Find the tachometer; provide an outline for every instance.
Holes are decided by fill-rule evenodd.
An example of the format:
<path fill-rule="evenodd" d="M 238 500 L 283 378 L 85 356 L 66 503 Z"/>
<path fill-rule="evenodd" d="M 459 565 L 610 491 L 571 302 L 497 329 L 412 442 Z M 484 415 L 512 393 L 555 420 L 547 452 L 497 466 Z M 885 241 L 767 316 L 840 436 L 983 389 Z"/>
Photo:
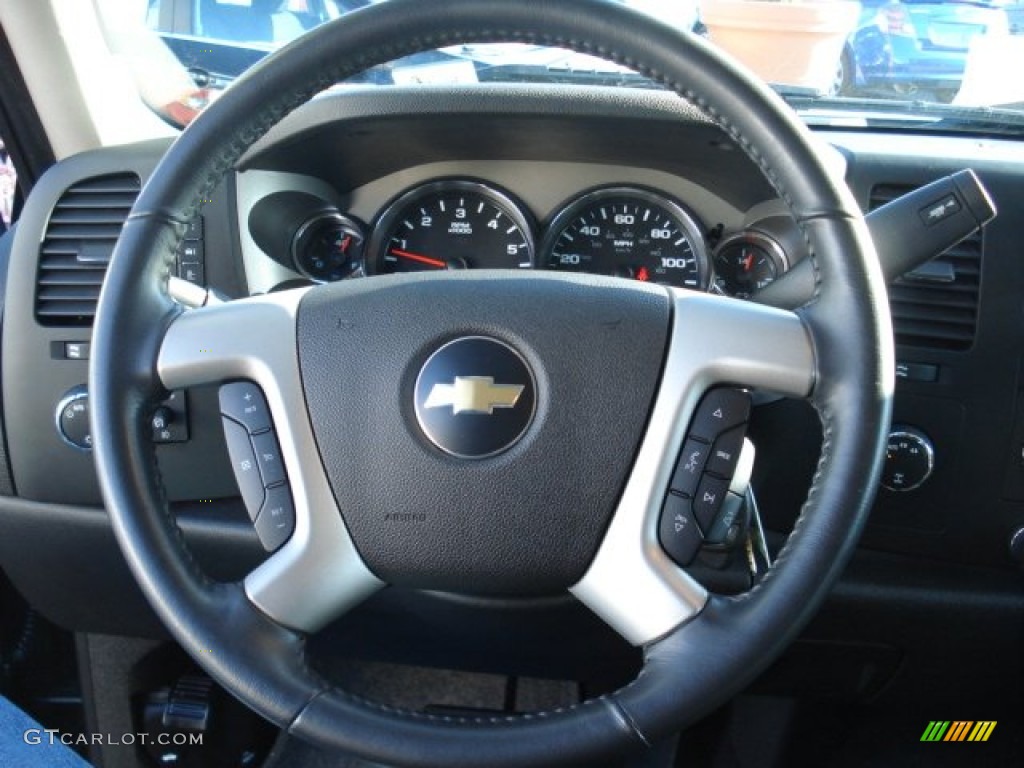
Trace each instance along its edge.
<path fill-rule="evenodd" d="M 382 215 L 375 230 L 371 252 L 375 254 L 377 271 L 383 273 L 466 268 L 529 268 L 533 266 L 534 246 L 529 223 L 518 205 L 506 194 L 481 183 L 462 180 L 442 180 L 417 187 L 398 198 Z"/>
<path fill-rule="evenodd" d="M 656 193 L 634 187 L 614 187 L 593 191 L 576 200 L 556 216 L 549 227 L 541 251 L 541 265 L 551 269 L 577 271 L 625 277 L 643 281 L 700 289 L 707 285 L 707 256 L 701 229 L 694 217 L 680 205 Z"/>

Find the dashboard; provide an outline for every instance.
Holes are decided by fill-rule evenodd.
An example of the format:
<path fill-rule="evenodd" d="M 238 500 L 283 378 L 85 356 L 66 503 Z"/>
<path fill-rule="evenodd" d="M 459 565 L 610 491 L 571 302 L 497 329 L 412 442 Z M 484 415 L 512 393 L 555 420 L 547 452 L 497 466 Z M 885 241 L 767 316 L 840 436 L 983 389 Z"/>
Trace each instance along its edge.
<path fill-rule="evenodd" d="M 318 282 L 364 279 L 392 271 L 491 268 L 580 270 L 746 297 L 807 257 L 807 244 L 777 195 L 748 156 L 702 115 L 668 94 L 618 89 L 495 86 L 466 89 L 370 89 L 322 95 L 284 120 L 253 148 L 204 203 L 177 256 L 177 275 L 233 298 Z M 890 287 L 899 365 L 893 434 L 923 436 L 931 454 L 928 477 L 914 487 L 882 489 L 862 545 L 866 550 L 1006 570 L 1018 567 L 1008 543 L 1024 524 L 1024 391 L 1019 306 L 1024 290 L 1020 224 L 1005 213 L 1023 205 L 1024 155 L 1016 142 L 820 129 L 821 157 L 841 171 L 864 209 L 962 168 L 974 168 L 1004 213 L 989 228 L 938 258 L 932 274 L 897 281 Z M 0 548 L 9 575 L 33 601 L 64 624 L 99 631 L 154 631 L 155 625 L 119 556 L 102 509 L 83 415 L 91 318 L 109 251 L 135 197 L 168 145 L 158 141 L 85 153 L 60 163 L 39 181 L 23 213 L 11 255 L 4 320 L 3 389 L 7 477 L 0 477 L 7 513 Z M 238 578 L 265 557 L 242 506 L 224 442 L 215 387 L 173 393 L 150 424 L 160 469 L 177 518 L 200 561 L 218 578 Z M 758 450 L 753 479 L 768 528 L 782 535 L 791 528 L 805 495 L 821 442 L 820 424 L 808 404 L 782 400 L 762 403 L 751 418 L 750 435 Z M 94 594 L 108 595 L 101 605 L 81 606 Z M 42 537 L 51 543 L 44 551 L 29 544 Z"/>
<path fill-rule="evenodd" d="M 464 269 L 542 269 L 600 274 L 748 298 L 783 274 L 797 256 L 780 243 L 794 240 L 791 220 L 768 203 L 753 221 L 737 223 L 737 214 L 726 204 L 679 177 L 622 165 L 527 162 L 477 163 L 439 163 L 416 167 L 352 191 L 344 211 L 331 202 L 337 191 L 308 179 L 277 179 L 255 172 L 239 179 L 239 218 L 248 224 L 242 240 L 254 280 L 263 288 L 278 279 L 291 286 L 298 277 L 317 283 L 399 272 Z M 292 274 L 261 263 L 261 254 Z"/>

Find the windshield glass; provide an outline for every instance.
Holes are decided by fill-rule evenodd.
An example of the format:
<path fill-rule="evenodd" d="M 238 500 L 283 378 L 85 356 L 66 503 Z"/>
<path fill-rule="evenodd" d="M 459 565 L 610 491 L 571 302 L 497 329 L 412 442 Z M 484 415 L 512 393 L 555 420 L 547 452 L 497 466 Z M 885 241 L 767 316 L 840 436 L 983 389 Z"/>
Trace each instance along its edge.
<path fill-rule="evenodd" d="M 1017 76 L 1024 61 L 1024 0 L 824 0 L 812 3 L 728 0 L 618 0 L 672 26 L 703 37 L 736 58 L 779 91 L 808 122 L 824 125 L 1018 133 L 1024 126 L 1024 79 Z M 147 39 L 147 45 L 121 40 L 120 47 L 147 52 L 148 61 L 135 74 L 143 98 L 168 121 L 182 127 L 258 60 L 316 26 L 386 0 L 135 0 L 133 25 L 126 25 L 124 1 L 97 0 L 109 23 L 113 3 L 119 18 L 109 26 Z M 644 87 L 658 87 L 626 69 L 589 56 L 538 46 L 500 44 L 459 46 L 423 53 L 371 69 L 349 82 L 382 86 L 487 82 L 542 82 Z"/>

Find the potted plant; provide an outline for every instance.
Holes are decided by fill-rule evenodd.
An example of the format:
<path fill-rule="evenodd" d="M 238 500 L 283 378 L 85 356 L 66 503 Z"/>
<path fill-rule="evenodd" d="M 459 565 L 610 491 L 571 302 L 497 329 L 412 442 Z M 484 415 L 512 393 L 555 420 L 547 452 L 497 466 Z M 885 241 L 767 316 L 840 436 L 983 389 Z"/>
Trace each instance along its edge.
<path fill-rule="evenodd" d="M 843 49 L 847 39 L 855 28 L 860 14 L 860 3 L 849 0 L 702 0 L 701 13 L 712 43 L 732 55 L 767 82 L 809 87 L 827 93 L 834 89 L 843 60 Z"/>

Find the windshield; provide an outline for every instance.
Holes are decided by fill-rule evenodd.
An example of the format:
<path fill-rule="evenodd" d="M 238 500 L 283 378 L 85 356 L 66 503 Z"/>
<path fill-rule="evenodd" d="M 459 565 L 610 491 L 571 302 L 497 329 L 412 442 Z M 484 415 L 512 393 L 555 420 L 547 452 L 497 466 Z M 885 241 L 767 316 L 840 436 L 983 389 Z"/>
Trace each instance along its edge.
<path fill-rule="evenodd" d="M 1017 76 L 1024 61 L 1024 0 L 825 0 L 813 3 L 726 0 L 618 0 L 672 26 L 703 37 L 736 58 L 782 94 L 807 122 L 822 125 L 1019 133 L 1024 126 L 1024 79 Z M 118 30 L 120 48 L 147 52 L 135 75 L 142 98 L 166 120 L 177 126 L 185 125 L 256 61 L 315 27 L 383 0 L 137 0 L 128 25 L 124 1 L 98 0 L 109 28 Z M 628 70 L 589 56 L 538 46 L 500 44 L 459 46 L 423 53 L 373 68 L 349 82 L 382 86 L 490 82 L 538 82 L 640 87 L 659 87 Z M 126 34 L 146 39 L 147 46 L 122 39 Z"/>

